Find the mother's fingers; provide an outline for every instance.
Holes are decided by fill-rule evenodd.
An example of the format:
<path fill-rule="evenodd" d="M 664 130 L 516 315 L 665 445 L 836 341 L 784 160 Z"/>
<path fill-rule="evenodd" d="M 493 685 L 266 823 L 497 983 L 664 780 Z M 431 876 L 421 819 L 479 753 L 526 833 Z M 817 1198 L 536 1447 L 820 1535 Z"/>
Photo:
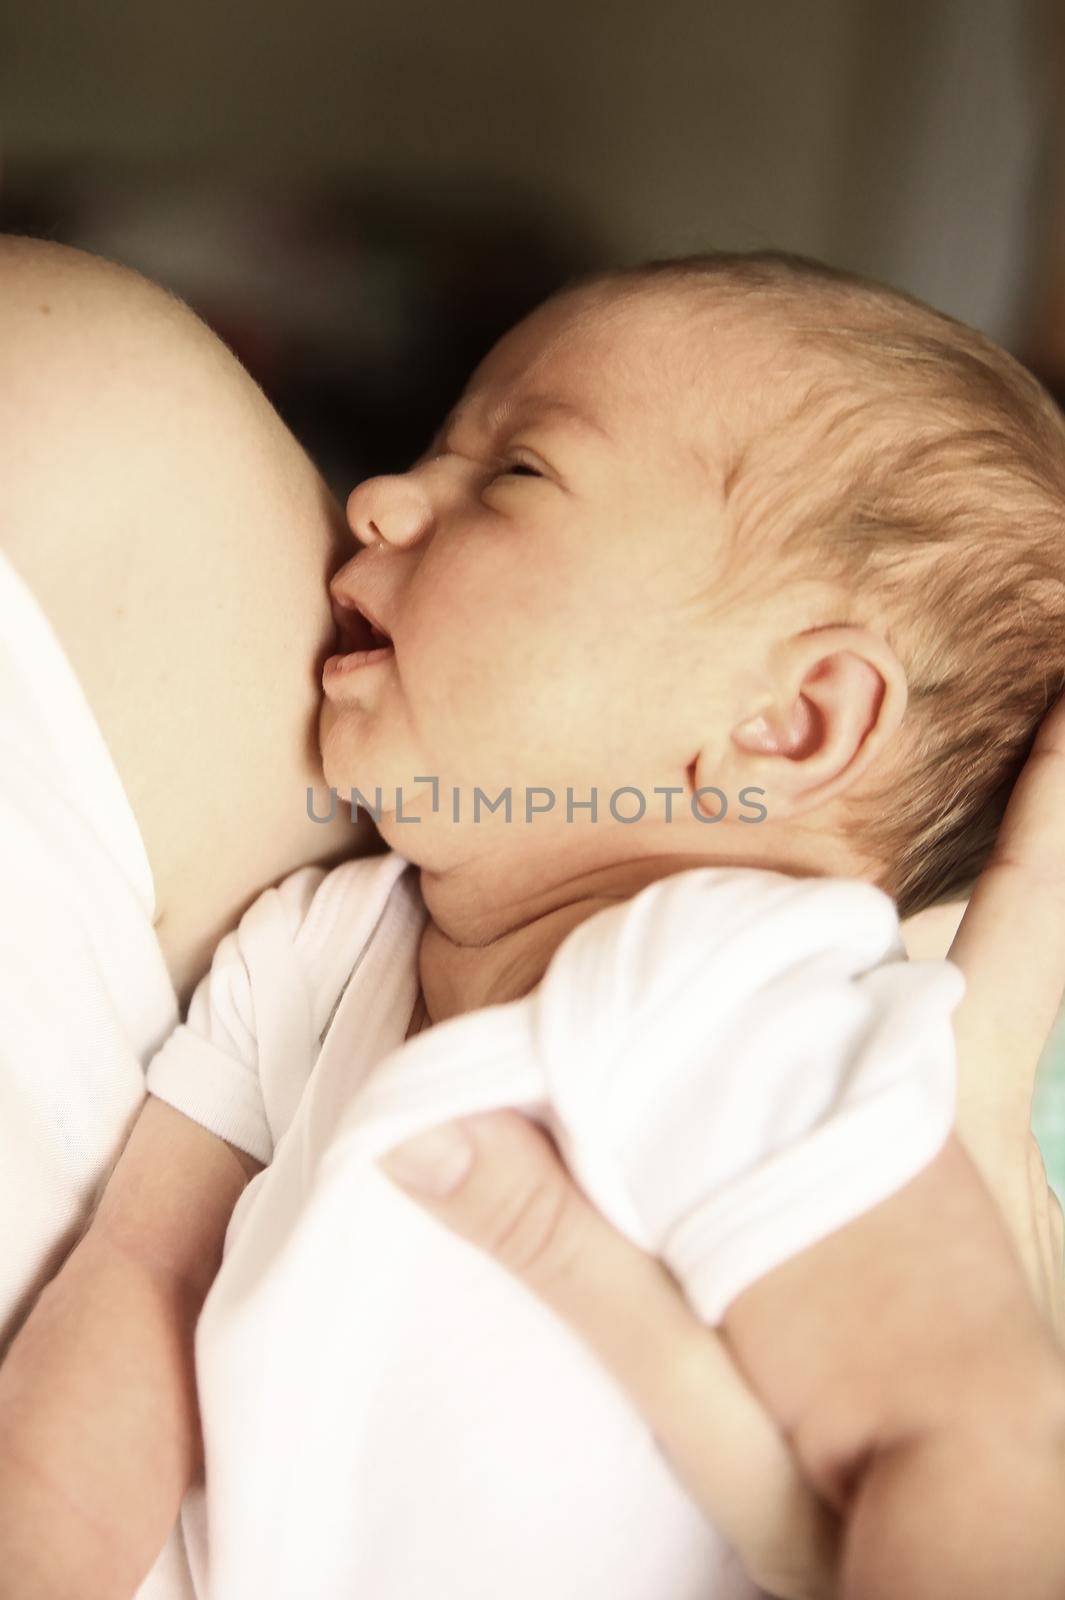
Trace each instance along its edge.
<path fill-rule="evenodd" d="M 1037 1299 L 1059 1338 L 1065 1340 L 1065 1271 L 1062 1258 L 1063 1219 L 1060 1205 L 1048 1187 L 1042 1158 L 1031 1130 L 1032 1093 L 1037 1066 L 1054 1024 L 1065 982 L 1065 697 L 1043 721 L 1029 757 L 1015 787 L 991 857 L 974 890 L 949 955 L 965 973 L 968 988 L 952 1020 L 958 1051 L 958 1128 L 1010 1230 Z"/>
<path fill-rule="evenodd" d="M 468 1118 L 401 1147 L 381 1162 L 389 1174 L 451 1229 L 485 1249 L 519 1278 L 578 1333 L 635 1403 L 691 1495 L 740 1554 L 756 1583 L 787 1600 L 826 1600 L 835 1593 L 838 1525 L 804 1481 L 772 1420 L 744 1382 L 720 1339 L 697 1321 L 666 1269 L 615 1231 L 579 1192 L 544 1133 L 516 1112 L 502 1111 Z"/>
<path fill-rule="evenodd" d="M 969 1108 L 975 1132 L 1020 1139 L 1030 1126 L 1031 1094 L 1036 1065 L 1051 1031 L 1065 985 L 1065 697 L 1046 716 L 1013 792 L 992 855 L 975 888 L 949 954 L 966 976 L 968 990 L 954 1017 L 961 1073 L 975 1076 L 962 1084 L 960 1099 Z M 995 1063 L 994 1071 L 984 1076 L 989 1061 Z"/>

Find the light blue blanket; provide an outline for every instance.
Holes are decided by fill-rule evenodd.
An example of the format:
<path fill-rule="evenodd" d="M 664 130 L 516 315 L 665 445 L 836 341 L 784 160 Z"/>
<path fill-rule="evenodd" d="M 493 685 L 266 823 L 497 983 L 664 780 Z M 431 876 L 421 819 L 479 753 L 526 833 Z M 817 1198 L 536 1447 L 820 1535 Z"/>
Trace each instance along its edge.
<path fill-rule="evenodd" d="M 1042 1057 L 1036 1081 L 1033 1114 L 1033 1127 L 1042 1152 L 1050 1182 L 1061 1202 L 1065 1207 L 1065 1008 L 1062 1009 L 1052 1036 Z"/>

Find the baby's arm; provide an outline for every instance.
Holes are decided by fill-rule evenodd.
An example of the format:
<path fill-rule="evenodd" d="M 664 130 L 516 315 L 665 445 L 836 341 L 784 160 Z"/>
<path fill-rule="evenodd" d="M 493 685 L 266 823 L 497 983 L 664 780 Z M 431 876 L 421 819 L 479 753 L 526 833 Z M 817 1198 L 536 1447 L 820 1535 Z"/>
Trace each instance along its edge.
<path fill-rule="evenodd" d="M 224 1237 L 233 1206 L 260 1163 L 149 1094 L 84 1236 L 42 1293 L 0 1368 L 0 1564 L 7 1600 L 85 1600 L 134 1594 L 174 1525 L 185 1489 L 200 1469 L 202 1447 L 195 1393 L 193 1335 L 200 1309 L 221 1261 Z"/>
<path fill-rule="evenodd" d="M 773 1270 L 738 1295 L 726 1312 L 722 1332 L 752 1383 L 778 1418 L 808 1478 L 845 1520 L 842 1596 L 847 1600 L 940 1600 L 944 1598 L 1058 1600 L 1065 1590 L 1065 1365 L 1038 1313 L 982 1180 L 954 1135 L 920 1175 L 870 1211 Z"/>

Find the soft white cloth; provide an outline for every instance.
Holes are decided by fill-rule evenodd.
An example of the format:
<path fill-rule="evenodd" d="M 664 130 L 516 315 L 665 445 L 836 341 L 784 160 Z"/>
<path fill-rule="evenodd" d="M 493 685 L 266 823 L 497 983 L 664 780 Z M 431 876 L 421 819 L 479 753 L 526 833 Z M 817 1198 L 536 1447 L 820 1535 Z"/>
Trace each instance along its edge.
<path fill-rule="evenodd" d="M 664 1256 L 710 1323 L 757 1277 L 894 1192 L 936 1154 L 954 1121 L 955 1064 L 950 1017 L 964 986 L 949 962 L 907 963 L 892 901 L 863 883 L 709 867 L 677 874 L 590 918 L 564 940 L 539 987 L 525 999 L 452 1019 L 403 1042 L 417 992 L 416 955 L 425 917 L 414 870 L 392 853 L 334 869 L 305 868 L 260 898 L 220 949 L 181 1026 L 148 1068 L 150 1089 L 270 1164 L 248 1187 L 233 1213 L 224 1259 L 198 1328 L 197 1360 L 207 1457 L 207 1498 L 187 1496 L 184 1519 L 198 1592 L 209 1600 L 330 1600 L 346 1594 L 384 1600 L 541 1600 L 544 1595 L 610 1600 L 737 1600 L 753 1593 L 735 1558 L 678 1486 L 644 1425 L 577 1339 L 492 1261 L 443 1229 L 381 1176 L 372 1158 L 417 1129 L 472 1110 L 515 1104 L 547 1124 L 593 1201 L 632 1238 Z"/>
<path fill-rule="evenodd" d="M 4 1225 L 0 1263 L 0 1345 L 14 1333 L 37 1293 L 68 1251 L 144 1097 L 144 1064 L 178 1022 L 177 1001 L 154 929 L 154 882 L 140 832 L 116 768 L 82 689 L 42 609 L 7 557 L 0 553 L 0 1209 Z M 140 1593 L 143 1600 L 182 1600 L 191 1587 L 178 1526 Z"/>

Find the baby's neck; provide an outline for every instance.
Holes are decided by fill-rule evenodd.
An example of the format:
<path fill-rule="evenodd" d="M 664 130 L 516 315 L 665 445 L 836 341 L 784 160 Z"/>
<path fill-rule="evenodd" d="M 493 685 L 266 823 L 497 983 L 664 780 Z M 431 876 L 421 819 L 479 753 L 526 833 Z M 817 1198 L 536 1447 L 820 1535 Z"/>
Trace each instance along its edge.
<path fill-rule="evenodd" d="M 675 827 L 572 831 L 537 840 L 503 833 L 501 839 L 478 840 L 479 849 L 440 867 L 420 862 L 420 889 L 429 915 L 419 948 L 419 975 L 427 1013 L 427 1026 L 470 1011 L 521 998 L 537 987 L 559 945 L 584 920 L 610 905 L 632 898 L 650 883 L 686 870 L 711 867 L 753 867 L 794 876 L 875 877 L 874 871 L 831 826 L 831 819 L 816 813 L 754 828 L 727 820 L 711 831 L 693 823 L 682 838 Z"/>
<path fill-rule="evenodd" d="M 421 870 L 421 889 L 429 914 L 419 949 L 419 978 L 430 1023 L 436 1023 L 458 1014 L 517 999 L 531 992 L 541 980 L 556 949 L 576 926 L 607 906 L 633 897 L 649 883 L 679 872 L 716 864 L 705 856 L 665 855 L 616 862 L 554 881 L 542 870 L 538 884 L 523 891 L 512 880 L 495 883 L 495 894 L 489 895 L 483 880 L 476 893 L 473 885 Z"/>
<path fill-rule="evenodd" d="M 430 917 L 423 932 L 419 953 L 419 978 L 428 1019 L 432 1024 L 460 1014 L 517 999 L 531 992 L 539 984 L 554 952 L 573 928 L 601 908 L 627 896 L 609 895 L 596 898 L 586 897 L 544 912 L 514 926 L 483 946 L 461 943 L 446 932 Z"/>

